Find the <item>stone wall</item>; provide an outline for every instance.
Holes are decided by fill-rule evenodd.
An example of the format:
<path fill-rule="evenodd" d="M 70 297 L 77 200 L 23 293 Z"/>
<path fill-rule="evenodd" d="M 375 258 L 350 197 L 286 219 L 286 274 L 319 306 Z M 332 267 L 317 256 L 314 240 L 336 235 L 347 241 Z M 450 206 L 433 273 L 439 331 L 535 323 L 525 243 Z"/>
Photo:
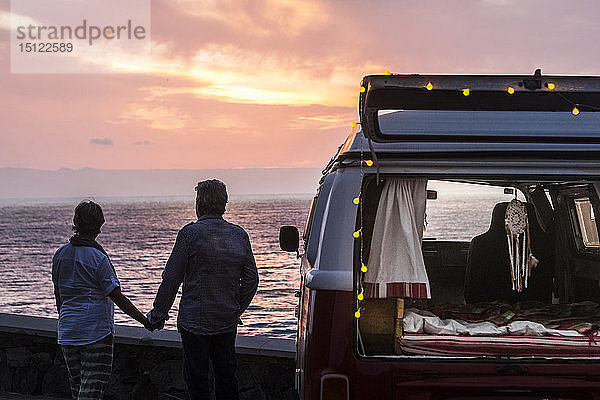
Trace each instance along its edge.
<path fill-rule="evenodd" d="M 188 398 L 182 375 L 182 354 L 179 336 L 176 331 L 164 330 L 151 333 L 142 328 L 117 325 L 115 337 L 115 355 L 110 383 L 105 395 L 105 399 L 137 400 Z M 67 373 L 60 347 L 56 343 L 56 319 L 6 314 L 0 314 L 0 391 L 48 395 L 56 397 L 70 397 Z M 238 375 L 241 399 L 264 400 L 278 399 L 287 400 L 298 399 L 294 387 L 294 341 L 256 337 L 239 336 L 235 346 L 238 354 Z"/>

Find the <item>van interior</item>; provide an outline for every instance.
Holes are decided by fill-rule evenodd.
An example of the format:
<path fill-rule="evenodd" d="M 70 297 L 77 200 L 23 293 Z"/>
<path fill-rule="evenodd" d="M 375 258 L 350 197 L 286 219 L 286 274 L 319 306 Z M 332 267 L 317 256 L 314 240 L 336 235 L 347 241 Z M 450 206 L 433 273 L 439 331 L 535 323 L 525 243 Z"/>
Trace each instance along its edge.
<path fill-rule="evenodd" d="M 600 247 L 596 215 L 599 211 L 598 182 L 584 180 L 519 178 L 505 176 L 475 177 L 426 177 L 368 176 L 364 179 L 357 228 L 362 234 L 355 247 L 355 286 L 357 314 L 356 325 L 356 352 L 362 357 L 417 357 L 600 358 Z M 387 195 L 415 205 L 412 209 L 416 216 L 401 210 L 398 215 L 384 215 L 391 210 L 383 204 Z M 420 180 L 418 200 L 405 183 Z M 413 242 L 418 245 L 418 254 L 412 254 Z M 424 203 L 425 215 L 421 215 L 420 201 Z M 405 283 L 394 285 L 394 279 Z"/>

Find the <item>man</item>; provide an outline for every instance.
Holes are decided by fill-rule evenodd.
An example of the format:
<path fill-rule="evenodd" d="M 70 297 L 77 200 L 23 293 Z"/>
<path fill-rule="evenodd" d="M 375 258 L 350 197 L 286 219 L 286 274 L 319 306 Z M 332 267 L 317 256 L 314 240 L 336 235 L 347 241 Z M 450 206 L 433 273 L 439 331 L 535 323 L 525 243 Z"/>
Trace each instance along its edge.
<path fill-rule="evenodd" d="M 73 399 L 101 399 L 111 373 L 113 356 L 114 316 L 114 302 L 127 314 L 150 330 L 154 329 L 146 318 L 121 292 L 119 282 L 114 269 L 105 251 L 95 240 L 105 222 L 101 206 L 91 201 L 82 201 L 75 209 L 73 221 L 74 236 L 54 254 L 52 265 L 52 277 L 57 309 L 59 313 L 58 330 L 58 342 L 61 346 L 67 367 Z"/>
<path fill-rule="evenodd" d="M 182 282 L 183 290 L 179 308 L 178 327 L 182 339 L 184 360 L 184 376 L 192 400 L 209 399 L 208 373 L 210 360 L 213 366 L 215 378 L 215 393 L 218 400 L 239 398 L 236 368 L 235 340 L 239 318 L 249 305 L 258 287 L 258 274 L 248 235 L 242 228 L 224 220 L 223 216 L 228 198 L 225 185 L 219 179 L 200 181 L 197 186 L 196 206 L 197 222 L 188 224 L 179 231 L 174 247 L 162 275 L 162 282 L 158 290 L 153 308 L 148 315 L 153 327 L 162 327 Z"/>

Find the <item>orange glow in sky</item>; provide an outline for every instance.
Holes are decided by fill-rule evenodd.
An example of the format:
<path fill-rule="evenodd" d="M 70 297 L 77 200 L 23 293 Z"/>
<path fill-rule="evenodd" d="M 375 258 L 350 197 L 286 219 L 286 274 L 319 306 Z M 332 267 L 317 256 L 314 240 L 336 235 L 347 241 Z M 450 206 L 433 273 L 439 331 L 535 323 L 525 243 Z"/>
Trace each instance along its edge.
<path fill-rule="evenodd" d="M 10 73 L 10 1 L 0 0 L 0 166 L 48 169 L 87 167 L 109 169 L 300 167 L 322 167 L 350 131 L 350 122 L 357 120 L 357 102 L 362 76 L 388 70 L 394 73 L 532 73 L 538 67 L 546 74 L 600 74 L 596 38 L 600 36 L 600 25 L 594 20 L 600 9 L 597 1 L 579 1 L 576 8 L 564 1 L 518 0 L 395 1 L 223 0 L 152 0 L 152 56 L 150 61 L 117 52 L 88 56 L 117 74 L 53 74 L 25 75 Z"/>

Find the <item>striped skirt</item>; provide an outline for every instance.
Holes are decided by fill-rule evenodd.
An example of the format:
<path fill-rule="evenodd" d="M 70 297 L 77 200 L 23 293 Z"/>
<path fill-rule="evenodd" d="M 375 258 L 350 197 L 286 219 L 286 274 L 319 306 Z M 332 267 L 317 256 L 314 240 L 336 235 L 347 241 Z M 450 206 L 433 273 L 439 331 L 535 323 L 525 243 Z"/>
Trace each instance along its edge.
<path fill-rule="evenodd" d="M 68 372 L 72 396 L 74 400 L 97 400 L 102 399 L 105 389 L 111 374 L 113 358 L 113 336 L 110 335 L 92 344 L 75 346 L 73 345 L 61 345 Z"/>

